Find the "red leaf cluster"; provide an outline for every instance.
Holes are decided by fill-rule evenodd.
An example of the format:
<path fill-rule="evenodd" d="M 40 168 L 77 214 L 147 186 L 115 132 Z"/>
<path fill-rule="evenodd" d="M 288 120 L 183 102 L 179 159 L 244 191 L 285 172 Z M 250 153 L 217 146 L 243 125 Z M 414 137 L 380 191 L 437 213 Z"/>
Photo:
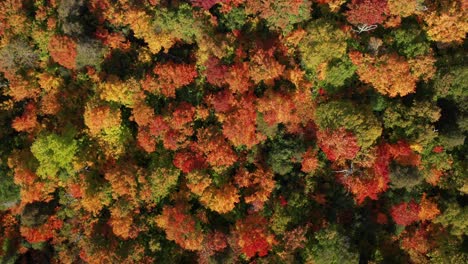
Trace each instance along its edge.
<path fill-rule="evenodd" d="M 389 14 L 389 10 L 387 4 L 387 0 L 352 0 L 348 6 L 349 10 L 346 13 L 347 18 L 350 23 L 356 25 L 362 24 L 369 25 L 378 24 L 382 24 L 385 20 Z"/>
<path fill-rule="evenodd" d="M 357 172 L 353 175 L 346 176 L 345 174 L 338 174 L 338 180 L 352 192 L 355 196 L 356 202 L 361 205 L 367 197 L 373 200 L 378 200 L 378 195 L 388 189 L 389 177 L 389 166 L 390 160 L 387 147 L 384 143 L 378 147 L 376 151 L 376 158 L 373 163 L 371 168 L 364 168 L 361 172 Z"/>
<path fill-rule="evenodd" d="M 317 136 L 318 144 L 327 157 L 330 161 L 351 160 L 355 158 L 360 149 L 355 136 L 344 128 L 340 128 L 334 131 L 327 130 L 325 131 L 318 131 Z"/>
<path fill-rule="evenodd" d="M 419 216 L 418 215 L 420 210 L 420 206 L 416 203 L 413 201 L 408 202 L 410 203 L 403 202 L 392 207 L 390 212 L 393 219 L 398 225 L 406 226 L 411 224 L 419 220 Z"/>
<path fill-rule="evenodd" d="M 235 231 L 238 236 L 238 244 L 241 248 L 243 253 L 249 258 L 251 258 L 258 254 L 258 256 L 262 257 L 267 255 L 269 251 L 276 242 L 274 237 L 272 234 L 268 234 L 268 232 L 266 228 L 268 225 L 267 221 L 264 217 L 256 215 L 251 215 L 243 219 L 238 220 L 235 225 L 236 229 Z"/>
<path fill-rule="evenodd" d="M 250 94 L 242 97 L 238 102 L 237 107 L 226 116 L 223 123 L 223 133 L 225 137 L 229 139 L 234 146 L 240 146 L 244 145 L 248 148 L 252 148 L 252 147 L 265 139 L 266 137 L 256 131 L 256 122 L 257 112 L 254 103 L 254 96 Z"/>
<path fill-rule="evenodd" d="M 192 151 L 188 149 L 184 149 L 179 151 L 174 155 L 173 163 L 175 167 L 179 168 L 182 172 L 187 173 L 197 169 L 201 169 L 206 167 L 206 162 L 202 154 Z"/>

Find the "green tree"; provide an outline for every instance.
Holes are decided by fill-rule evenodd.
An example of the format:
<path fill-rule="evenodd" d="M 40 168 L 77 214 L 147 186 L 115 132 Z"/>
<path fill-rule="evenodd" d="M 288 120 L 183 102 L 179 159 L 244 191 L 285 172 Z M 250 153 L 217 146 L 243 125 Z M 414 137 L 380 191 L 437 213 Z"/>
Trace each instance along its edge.
<path fill-rule="evenodd" d="M 20 197 L 19 196 L 19 187 L 15 184 L 13 180 L 13 176 L 6 166 L 2 164 L 0 164 L 0 211 L 6 209 L 15 204 L 19 201 Z"/>
<path fill-rule="evenodd" d="M 73 135 L 41 134 L 34 142 L 31 147 L 31 151 L 36 159 L 40 162 L 36 172 L 39 177 L 44 178 L 55 178 L 60 173 L 65 173 L 66 175 L 70 175 L 74 174 L 74 168 L 73 170 L 72 162 L 78 149 L 78 142 L 73 137 Z"/>
<path fill-rule="evenodd" d="M 314 235 L 315 241 L 309 241 L 304 253 L 307 262 L 319 264 L 354 264 L 359 263 L 359 255 L 351 249 L 350 239 L 343 234 L 339 233 L 336 226 L 332 226 L 328 228 L 320 230 Z"/>
<path fill-rule="evenodd" d="M 317 19 L 307 25 L 306 30 L 307 33 L 301 41 L 299 45 L 299 51 L 301 56 L 302 66 L 307 70 L 314 72 L 319 65 L 330 61 L 333 59 L 342 59 L 346 54 L 347 45 L 346 40 L 346 34 L 334 25 L 323 19 Z"/>
<path fill-rule="evenodd" d="M 335 130 L 343 127 L 348 130 L 354 133 L 362 150 L 371 147 L 382 134 L 382 128 L 380 123 L 373 113 L 371 109 L 368 107 L 360 105 L 356 105 L 349 101 L 332 101 L 319 105 L 316 110 L 315 116 L 317 125 L 322 129 L 328 129 Z"/>

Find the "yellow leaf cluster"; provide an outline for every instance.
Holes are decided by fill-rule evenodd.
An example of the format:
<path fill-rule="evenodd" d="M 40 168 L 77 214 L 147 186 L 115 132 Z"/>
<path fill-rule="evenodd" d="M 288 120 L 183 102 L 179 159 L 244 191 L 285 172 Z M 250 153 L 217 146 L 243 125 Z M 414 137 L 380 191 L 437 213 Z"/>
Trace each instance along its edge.
<path fill-rule="evenodd" d="M 175 43 L 175 39 L 169 33 L 163 32 L 159 32 L 152 27 L 151 22 L 151 17 L 143 11 L 130 10 L 126 16 L 127 22 L 135 33 L 135 37 L 144 39 L 152 53 L 156 54 L 164 48 L 164 51 L 167 52 Z"/>
<path fill-rule="evenodd" d="M 221 214 L 231 212 L 234 208 L 236 203 L 240 203 L 238 191 L 236 187 L 230 184 L 227 184 L 219 188 L 211 186 L 201 194 L 200 202 L 206 206 L 210 209 Z"/>
<path fill-rule="evenodd" d="M 424 19 L 427 25 L 427 32 L 428 36 L 431 40 L 446 43 L 454 42 L 461 43 L 465 37 L 468 31 L 468 12 L 467 10 L 457 6 L 458 1 L 453 1 L 452 5 L 446 10 L 439 13 L 435 12 L 430 13 L 424 17 Z"/>
<path fill-rule="evenodd" d="M 109 75 L 105 81 L 99 84 L 98 88 L 100 93 L 100 97 L 102 100 L 115 102 L 129 107 L 133 106 L 134 102 L 138 99 L 139 93 L 141 89 L 139 84 L 136 80 L 132 78 L 125 81 L 120 80 L 117 76 L 113 75 Z"/>

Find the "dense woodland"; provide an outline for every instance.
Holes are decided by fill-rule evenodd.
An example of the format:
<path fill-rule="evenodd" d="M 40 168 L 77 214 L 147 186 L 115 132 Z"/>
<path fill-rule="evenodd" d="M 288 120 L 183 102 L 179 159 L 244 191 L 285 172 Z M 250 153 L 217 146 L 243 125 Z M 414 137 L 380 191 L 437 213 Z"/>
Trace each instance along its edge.
<path fill-rule="evenodd" d="M 373 263 L 468 263 L 468 220 L 467 195 L 468 75 L 467 62 L 468 1 L 462 0 L 62 0 L 1 0 L 0 11 L 0 263 L 171 263 L 297 263 L 320 264 Z"/>

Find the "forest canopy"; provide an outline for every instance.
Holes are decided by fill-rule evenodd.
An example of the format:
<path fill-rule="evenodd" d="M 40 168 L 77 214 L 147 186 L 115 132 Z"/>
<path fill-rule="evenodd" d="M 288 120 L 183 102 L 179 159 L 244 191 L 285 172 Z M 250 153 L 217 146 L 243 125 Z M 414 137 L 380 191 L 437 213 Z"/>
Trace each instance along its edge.
<path fill-rule="evenodd" d="M 468 263 L 468 163 L 468 73 L 467 62 L 468 2 L 463 0 L 67 0 L 4 0 L 0 1 L 0 207 L 0 263 L 203 263 Z"/>

